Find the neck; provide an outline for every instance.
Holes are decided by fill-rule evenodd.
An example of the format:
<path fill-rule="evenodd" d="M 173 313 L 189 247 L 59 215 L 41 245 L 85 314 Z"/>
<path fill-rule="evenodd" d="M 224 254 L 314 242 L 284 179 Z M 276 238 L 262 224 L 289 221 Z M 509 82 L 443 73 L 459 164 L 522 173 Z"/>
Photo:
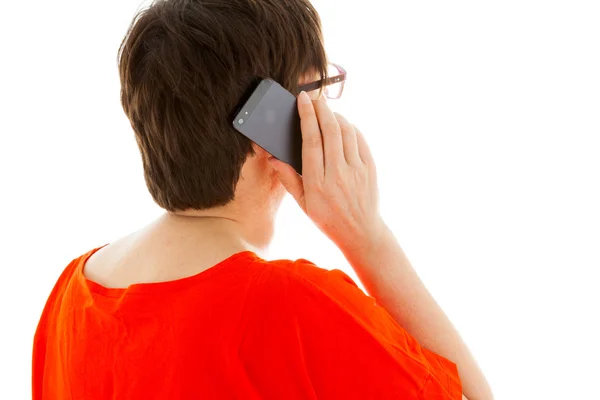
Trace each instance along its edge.
<path fill-rule="evenodd" d="M 167 212 L 159 218 L 159 223 L 169 230 L 182 233 L 189 237 L 201 238 L 205 240 L 214 241 L 215 246 L 227 248 L 237 248 L 241 251 L 250 250 L 261 256 L 266 254 L 274 232 L 274 222 L 275 214 L 269 210 L 255 209 L 249 212 L 242 212 L 231 207 L 224 207 L 207 210 L 191 210 L 172 212 Z"/>

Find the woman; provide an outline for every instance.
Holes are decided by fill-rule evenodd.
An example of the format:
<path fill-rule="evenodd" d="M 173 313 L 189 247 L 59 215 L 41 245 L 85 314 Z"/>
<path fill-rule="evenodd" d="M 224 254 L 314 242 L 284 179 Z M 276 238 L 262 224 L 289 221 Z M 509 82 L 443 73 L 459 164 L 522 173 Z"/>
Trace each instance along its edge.
<path fill-rule="evenodd" d="M 332 113 L 324 98 L 341 96 L 342 85 L 332 86 L 331 74 L 344 77 L 343 71 L 330 67 L 325 53 L 318 14 L 307 0 L 171 0 L 156 2 L 135 17 L 120 50 L 121 101 L 139 144 L 148 190 L 165 214 L 136 232 L 79 256 L 67 266 L 49 297 L 35 336 L 33 360 L 33 391 L 35 399 L 184 399 L 193 398 L 294 399 L 407 398 L 416 399 L 461 399 L 463 391 L 469 399 L 492 399 L 489 386 L 457 332 L 423 285 L 379 214 L 375 165 L 362 133 L 341 116 Z M 269 76 L 297 95 L 303 138 L 303 177 L 234 130 L 230 118 L 253 79 Z M 287 190 L 317 226 L 341 249 L 372 297 L 367 296 L 342 271 L 322 269 L 305 260 L 266 261 L 259 256 L 271 241 L 276 211 Z"/>

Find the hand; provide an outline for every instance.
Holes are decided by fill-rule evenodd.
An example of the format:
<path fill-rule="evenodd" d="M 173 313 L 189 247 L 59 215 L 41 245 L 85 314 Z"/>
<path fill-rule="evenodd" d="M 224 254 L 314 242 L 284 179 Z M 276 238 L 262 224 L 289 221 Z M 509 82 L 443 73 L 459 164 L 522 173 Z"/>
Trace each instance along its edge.
<path fill-rule="evenodd" d="M 269 159 L 283 185 L 313 222 L 344 252 L 364 247 L 365 241 L 376 240 L 383 233 L 386 227 L 379 213 L 378 191 L 375 164 L 367 144 L 361 132 L 341 115 L 331 111 L 324 99 L 311 101 L 307 94 L 302 92 L 298 98 L 298 109 L 300 117 L 303 142 L 302 155 L 302 177 L 289 165 L 274 158 Z"/>

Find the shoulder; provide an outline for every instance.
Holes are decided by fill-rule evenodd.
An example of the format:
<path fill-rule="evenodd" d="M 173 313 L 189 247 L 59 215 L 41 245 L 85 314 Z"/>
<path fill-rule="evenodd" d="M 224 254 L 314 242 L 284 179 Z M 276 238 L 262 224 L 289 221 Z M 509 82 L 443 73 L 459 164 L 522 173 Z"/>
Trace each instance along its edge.
<path fill-rule="evenodd" d="M 353 280 L 341 270 L 335 269 L 330 270 L 320 267 L 305 259 L 285 260 L 261 261 L 258 267 L 261 271 L 259 282 L 259 287 L 264 292 L 275 296 L 290 295 L 296 296 L 311 293 L 316 297 L 322 299 L 330 297 L 343 297 L 349 292 L 365 295 Z M 286 301 L 290 301 L 293 297 L 286 297 Z"/>
<path fill-rule="evenodd" d="M 327 270 L 319 267 L 304 258 L 294 261 L 269 262 L 268 284 L 257 290 L 261 293 L 260 305 L 261 315 L 272 324 L 281 328 L 281 332 L 286 331 L 298 334 L 317 343 L 327 343 L 327 346 L 345 351 L 384 354 L 402 358 L 409 354 L 416 360 L 413 354 L 419 346 L 416 342 L 373 297 L 363 292 L 349 276 L 339 269 Z"/>
<path fill-rule="evenodd" d="M 354 287 L 358 287 L 354 281 L 349 276 L 339 269 L 326 269 L 321 267 L 306 259 L 286 260 L 280 260 L 266 261 L 265 263 L 271 274 L 279 278 L 287 280 L 295 287 L 333 286 L 338 285 L 350 285 Z"/>
<path fill-rule="evenodd" d="M 67 285 L 70 280 L 82 267 L 92 256 L 103 249 L 107 244 L 97 247 L 92 249 L 73 258 L 67 265 L 59 277 L 51 293 L 50 298 L 54 296 L 63 289 L 65 285 Z"/>
<path fill-rule="evenodd" d="M 67 287 L 77 272 L 90 256 L 106 245 L 89 250 L 72 259 L 65 267 L 55 283 L 47 299 L 43 309 L 37 329 L 38 333 L 44 330 L 49 322 L 49 320 L 53 320 L 52 316 L 54 315 L 61 303 Z"/>
<path fill-rule="evenodd" d="M 261 263 L 257 280 L 254 288 L 256 295 L 252 297 L 257 300 L 263 317 L 272 317 L 276 324 L 285 323 L 284 320 L 293 320 L 304 329 L 319 329 L 325 324 L 332 329 L 344 327 L 348 329 L 371 330 L 383 329 L 388 332 L 395 323 L 389 314 L 382 307 L 378 306 L 375 299 L 364 292 L 346 273 L 337 269 L 327 270 L 305 259 L 296 260 L 278 260 Z"/>
<path fill-rule="evenodd" d="M 103 249 L 107 244 L 97 247 L 92 249 L 73 258 L 67 265 L 57 280 L 55 285 L 50 295 L 50 299 L 57 295 L 61 292 L 71 279 L 83 266 L 92 256 Z"/>
<path fill-rule="evenodd" d="M 315 392 L 322 398 L 415 398 L 429 376 L 431 368 L 419 344 L 396 323 L 386 310 L 379 306 L 374 299 L 366 294 L 343 271 L 323 269 L 304 259 L 293 261 L 283 261 L 267 262 L 257 292 L 259 300 L 252 311 L 243 336 L 241 352 L 249 361 L 260 350 L 261 366 L 292 366 L 298 359 L 299 371 L 305 371 Z"/>

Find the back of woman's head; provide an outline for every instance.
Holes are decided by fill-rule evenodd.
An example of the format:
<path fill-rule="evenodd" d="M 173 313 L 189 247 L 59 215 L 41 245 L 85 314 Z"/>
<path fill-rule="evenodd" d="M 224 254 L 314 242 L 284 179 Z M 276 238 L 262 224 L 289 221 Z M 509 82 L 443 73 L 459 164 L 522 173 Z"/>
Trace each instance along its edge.
<path fill-rule="evenodd" d="M 311 71 L 325 78 L 327 63 L 322 38 L 319 16 L 308 0 L 158 0 L 136 15 L 119 50 L 119 70 L 121 82 L 121 103 L 131 123 L 141 152 L 146 183 L 155 202 L 165 210 L 204 209 L 224 205 L 232 200 L 242 165 L 252 151 L 251 142 L 232 128 L 232 115 L 244 94 L 256 79 L 270 77 L 295 93 L 299 79 Z"/>

